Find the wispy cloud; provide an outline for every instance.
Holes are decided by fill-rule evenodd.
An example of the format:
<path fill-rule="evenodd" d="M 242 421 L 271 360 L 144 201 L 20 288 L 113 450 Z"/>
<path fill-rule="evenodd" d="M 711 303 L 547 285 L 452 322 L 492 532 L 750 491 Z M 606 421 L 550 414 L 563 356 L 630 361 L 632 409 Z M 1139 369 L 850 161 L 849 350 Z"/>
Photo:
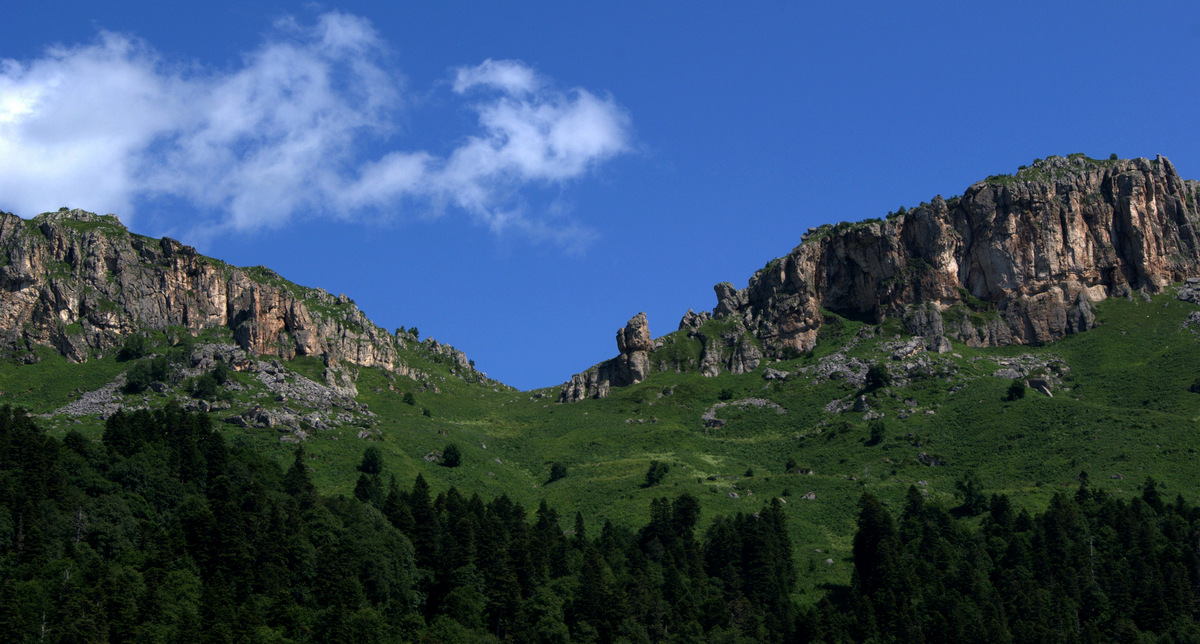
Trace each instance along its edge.
<path fill-rule="evenodd" d="M 454 70 L 450 87 L 463 108 L 478 114 L 478 130 L 446 135 L 457 147 L 443 155 L 403 148 L 366 158 L 369 144 L 394 137 L 404 106 L 404 79 L 389 63 L 388 48 L 365 18 L 334 12 L 307 26 L 290 19 L 276 22 L 274 36 L 243 57 L 240 66 L 226 71 L 169 62 L 146 43 L 131 36 L 104 32 L 90 45 L 52 47 L 36 60 L 0 60 L 0 206 L 26 215 L 66 204 L 133 218 L 147 200 L 163 197 L 191 202 L 203 214 L 199 221 L 176 225 L 244 231 L 279 226 L 298 216 L 357 217 L 390 213 L 434 215 L 456 207 L 493 230 L 571 247 L 592 234 L 584 226 L 531 206 L 528 195 L 586 175 L 594 166 L 631 149 L 630 118 L 613 98 L 577 88 L 563 90 L 521 61 L 493 60 Z"/>

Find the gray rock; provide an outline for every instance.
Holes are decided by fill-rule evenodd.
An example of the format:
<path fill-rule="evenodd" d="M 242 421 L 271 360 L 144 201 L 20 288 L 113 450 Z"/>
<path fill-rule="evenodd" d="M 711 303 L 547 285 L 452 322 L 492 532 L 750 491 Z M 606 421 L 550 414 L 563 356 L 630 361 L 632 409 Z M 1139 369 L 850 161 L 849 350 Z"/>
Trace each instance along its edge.
<path fill-rule="evenodd" d="M 935 337 L 942 336 L 945 331 L 943 319 L 936 305 L 930 302 L 924 302 L 919 304 L 912 305 L 907 308 L 903 320 L 906 327 L 914 336 L 927 337 Z"/>
<path fill-rule="evenodd" d="M 1200 275 L 1200 238 L 1195 221 L 1194 190 L 1185 185 L 1165 158 L 1095 163 L 1079 157 L 1050 157 L 1004 182 L 982 181 L 971 186 L 951 204 L 938 197 L 898 218 L 823 228 L 791 252 L 756 273 L 744 290 L 723 282 L 715 287 L 718 302 L 713 317 L 737 319 L 763 343 L 764 354 L 777 356 L 784 348 L 807 350 L 814 347 L 825 309 L 846 312 L 877 322 L 899 316 L 917 336 L 948 336 L 972 346 L 1046 343 L 1094 326 L 1093 303 L 1111 296 L 1154 293 L 1183 278 Z M 1200 303 L 1199 284 L 1186 284 L 1176 296 Z"/>
<path fill-rule="evenodd" d="M 619 355 L 580 374 L 573 375 L 571 380 L 562 387 L 558 398 L 559 402 L 576 402 L 588 398 L 602 398 L 607 396 L 611 386 L 628 386 L 642 381 L 649 373 L 649 355 L 654 350 L 655 344 L 650 335 L 645 313 L 637 313 L 622 329 L 618 330 L 616 337 Z"/>
<path fill-rule="evenodd" d="M 727 407 L 750 407 L 769 408 L 774 410 L 778 414 L 786 414 L 787 410 L 776 403 L 769 400 L 758 398 L 748 398 L 740 400 L 716 403 L 702 414 L 701 419 L 704 423 L 706 427 L 721 427 L 725 425 L 725 421 L 716 418 L 716 413 L 721 409 Z"/>
<path fill-rule="evenodd" d="M 934 353 L 943 354 L 951 352 L 953 347 L 949 339 L 941 335 L 936 335 L 938 336 L 927 338 L 927 350 Z"/>
<path fill-rule="evenodd" d="M 1052 390 L 1052 382 L 1045 378 L 1030 378 L 1027 382 L 1027 386 L 1048 397 L 1053 397 Z"/>
<path fill-rule="evenodd" d="M 711 314 L 707 310 L 697 314 L 689 308 L 687 312 L 680 321 L 678 330 L 689 329 L 697 329 L 711 318 Z"/>
<path fill-rule="evenodd" d="M 834 414 L 839 414 L 852 408 L 854 404 L 845 399 L 835 399 L 826 404 L 824 408 L 827 413 Z"/>
<path fill-rule="evenodd" d="M 925 452 L 920 452 L 917 457 L 918 462 L 931 467 L 943 466 L 946 464 L 940 458 L 930 455 Z"/>
<path fill-rule="evenodd" d="M 926 346 L 926 341 L 922 338 L 914 338 L 902 343 L 893 349 L 892 359 L 897 361 L 902 360 L 924 350 Z"/>

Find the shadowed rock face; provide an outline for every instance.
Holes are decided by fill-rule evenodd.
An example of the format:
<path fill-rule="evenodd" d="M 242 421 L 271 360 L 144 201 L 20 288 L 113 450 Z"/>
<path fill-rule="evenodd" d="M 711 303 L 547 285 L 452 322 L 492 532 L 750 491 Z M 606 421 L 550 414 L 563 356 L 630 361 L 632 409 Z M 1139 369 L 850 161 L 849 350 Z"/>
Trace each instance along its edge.
<path fill-rule="evenodd" d="M 101 217 L 81 211 L 62 211 L 27 220 L 0 212 L 0 304 L 0 341 L 11 349 L 23 350 L 33 343 L 51 345 L 73 361 L 86 360 L 91 353 L 107 351 L 123 343 L 123 336 L 138 329 L 182 327 L 194 332 L 216 327 L 228 327 L 244 351 L 287 358 L 307 354 L 364 366 L 394 367 L 397 340 L 370 322 L 347 297 L 289 284 L 268 269 L 239 269 L 200 255 L 193 248 L 167 238 L 157 240 L 130 234 L 114 216 Z"/>
<path fill-rule="evenodd" d="M 718 284 L 715 317 L 735 316 L 772 351 L 811 349 L 823 318 L 821 308 L 878 321 L 890 316 L 903 318 L 911 331 L 920 335 L 949 335 L 974 346 L 1045 343 L 1093 325 L 1090 303 L 1137 289 L 1153 292 L 1200 271 L 1195 182 L 1183 182 L 1166 158 L 1102 162 L 1054 156 L 1012 176 L 972 184 L 961 198 L 946 202 L 941 198 L 887 221 L 813 229 L 799 247 L 754 275 L 745 290 Z"/>
<path fill-rule="evenodd" d="M 1012 176 L 996 176 L 970 186 L 961 198 L 934 201 L 888 219 L 810 229 L 796 249 L 756 273 L 743 290 L 727 282 L 716 285 L 717 304 L 710 318 L 725 321 L 719 337 L 710 337 L 703 329 L 710 316 L 689 311 L 678 327 L 702 342 L 700 372 L 711 377 L 725 370 L 738 374 L 756 368 L 763 354 L 779 357 L 814 347 L 825 309 L 878 323 L 889 317 L 899 318 L 914 335 L 958 339 L 972 346 L 1045 343 L 1094 326 L 1091 303 L 1141 290 L 1154 293 L 1171 283 L 1200 274 L 1200 209 L 1200 183 L 1181 180 L 1167 158 L 1097 161 L 1076 155 L 1042 160 Z M 563 389 L 563 401 L 604 395 L 615 380 L 599 380 L 610 360 L 576 377 Z"/>

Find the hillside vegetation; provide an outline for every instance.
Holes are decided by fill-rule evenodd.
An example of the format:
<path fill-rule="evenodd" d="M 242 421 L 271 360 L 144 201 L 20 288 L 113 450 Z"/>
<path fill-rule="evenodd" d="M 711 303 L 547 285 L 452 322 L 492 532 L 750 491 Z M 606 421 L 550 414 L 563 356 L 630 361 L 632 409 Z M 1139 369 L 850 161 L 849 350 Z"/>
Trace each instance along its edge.
<path fill-rule="evenodd" d="M 521 392 L 485 377 L 464 354 L 410 329 L 382 330 L 347 298 L 293 284 L 266 268 L 233 268 L 172 240 L 133 236 L 116 219 L 75 211 L 45 214 L 29 221 L 0 213 L 0 308 L 15 326 L 0 333 L 0 634 L 9 639 L 181 641 L 199 625 L 203 641 L 475 641 L 739 641 L 962 640 L 973 634 L 1015 641 L 1133 639 L 1141 633 L 1193 638 L 1200 577 L 1200 375 L 1199 185 L 1181 180 L 1166 159 L 1096 161 L 1072 154 L 974 184 L 961 198 L 941 199 L 877 220 L 813 229 L 795 250 L 758 271 L 744 290 L 720 283 L 713 312 L 687 313 L 677 331 L 653 339 L 641 313 L 618 333 L 618 356 L 573 376 L 564 386 Z"/>
<path fill-rule="evenodd" d="M 202 624 L 202 641 L 473 641 L 495 638 L 523 641 L 736 641 L 930 640 L 1099 641 L 1150 633 L 1196 636 L 1191 616 L 1200 569 L 1191 536 L 1200 528 L 1195 460 L 1200 394 L 1190 392 L 1200 339 L 1191 328 L 1197 307 L 1166 295 L 1104 302 L 1096 328 L 1047 347 L 967 349 L 894 358 L 910 340 L 887 329 L 845 319 L 809 354 L 736 376 L 657 373 L 604 399 L 568 404 L 549 402 L 552 391 L 513 393 L 447 378 L 439 393 L 413 392 L 412 381 L 370 368 L 358 372 L 359 396 L 379 417 L 367 439 L 348 426 L 316 431 L 299 449 L 272 428 L 232 427 L 215 413 L 184 412 L 172 394 L 124 394 L 126 401 L 158 410 L 117 413 L 106 421 L 52 414 L 35 421 L 6 410 L 0 423 L 3 550 L 2 632 L 16 642 L 50 624 L 53 638 L 180 641 Z M 36 364 L 3 366 L 0 387 L 34 380 L 97 383 L 138 361 L 66 365 L 50 354 Z M 858 363 L 872 365 L 860 386 L 851 377 L 764 379 L 766 371 Z M 1029 370 L 1026 380 L 1059 379 L 1049 397 L 995 373 L 1013 367 Z M 74 390 L 18 391 L 34 409 L 52 409 Z M 301 378 L 322 366 L 304 358 L 284 365 L 283 378 Z M 251 400 L 258 381 L 231 373 Z M 871 410 L 837 409 L 861 396 Z"/>
<path fill-rule="evenodd" d="M 908 487 L 915 484 L 930 501 L 952 509 L 962 502 L 959 483 L 973 479 L 985 494 L 1007 493 L 1018 507 L 1041 510 L 1056 491 L 1072 487 L 1085 471 L 1095 487 L 1120 498 L 1135 498 L 1145 477 L 1153 477 L 1167 494 L 1183 493 L 1190 502 L 1200 500 L 1200 394 L 1190 392 L 1200 360 L 1200 327 L 1187 323 L 1197 307 L 1166 294 L 1149 298 L 1111 299 L 1097 306 L 1098 327 L 1043 347 L 970 348 L 956 344 L 945 354 L 920 351 L 896 361 L 897 348 L 913 344 L 897 324 L 872 325 L 838 318 L 811 354 L 763 364 L 751 373 L 704 378 L 695 373 L 654 372 L 642 383 L 614 390 L 608 398 L 566 404 L 554 402 L 555 390 L 513 392 L 445 376 L 433 393 L 414 380 L 369 367 L 357 369 L 357 399 L 375 415 L 368 435 L 357 424 L 312 431 L 306 443 L 314 483 L 325 494 L 352 494 L 363 449 L 373 446 L 402 483 L 423 474 L 435 492 L 451 487 L 490 498 L 503 493 L 531 508 L 542 501 L 580 512 L 593 531 L 608 520 L 631 528 L 649 519 L 650 499 L 687 493 L 700 500 L 703 524 L 714 517 L 752 509 L 780 498 L 803 574 L 801 590 L 848 581 L 856 499 L 866 489 L 897 510 Z M 72 430 L 98 441 L 104 424 L 98 416 L 54 415 L 54 410 L 139 363 L 106 358 L 73 366 L 49 351 L 36 365 L 0 364 L 0 387 L 7 401 L 47 416 L 39 421 L 56 437 Z M 291 462 L 294 445 L 280 440 L 280 428 L 240 427 L 224 422 L 237 408 L 208 414 L 232 445 L 252 448 L 283 467 Z M 270 409 L 297 404 L 271 398 L 254 371 L 230 373 L 243 390 L 222 392 L 232 403 Z M 157 408 L 187 396 L 188 383 L 180 380 L 163 393 L 116 394 L 127 406 Z M 1049 397 L 1031 387 L 1012 400 L 1013 367 L 1022 373 L 1020 379 L 1057 379 Z M 301 358 L 281 364 L 286 378 L 320 377 L 321 361 Z M 870 364 L 884 367 L 892 383 L 872 389 L 853 376 Z M 461 465 L 447 468 L 436 459 L 452 443 L 461 453 Z M 668 466 L 657 484 L 646 487 L 647 471 L 655 460 Z M 151 350 L 169 355 L 166 336 L 155 336 Z M 783 379 L 764 379 L 768 369 L 793 374 Z M 431 361 L 423 366 L 433 375 L 449 367 Z M 682 344 L 695 341 L 674 333 L 667 340 Z M 566 473 L 550 483 L 555 463 Z"/>

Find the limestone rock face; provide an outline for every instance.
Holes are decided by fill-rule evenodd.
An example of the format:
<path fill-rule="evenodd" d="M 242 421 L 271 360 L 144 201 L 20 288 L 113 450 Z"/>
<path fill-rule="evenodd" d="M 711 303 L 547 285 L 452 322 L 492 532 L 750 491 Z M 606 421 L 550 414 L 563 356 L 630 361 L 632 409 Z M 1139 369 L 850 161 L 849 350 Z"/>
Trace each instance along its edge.
<path fill-rule="evenodd" d="M 719 283 L 713 318 L 736 318 L 761 341 L 769 356 L 814 347 L 824 308 L 878 322 L 889 316 L 901 317 L 915 335 L 952 337 L 973 346 L 1046 343 L 1095 325 L 1090 303 L 1137 290 L 1156 292 L 1169 284 L 1200 273 L 1200 245 L 1197 234 L 1200 194 L 1196 183 L 1182 181 L 1167 158 L 1097 161 L 1075 155 L 1042 160 L 1012 176 L 996 177 L 971 185 L 961 197 L 948 202 L 940 198 L 887 220 L 822 227 L 808 233 L 799 247 L 754 275 L 745 290 Z"/>
<path fill-rule="evenodd" d="M 623 354 L 653 351 L 654 343 L 651 337 L 645 313 L 640 312 L 629 320 L 624 328 L 618 330 L 616 337 L 619 352 Z"/>
<path fill-rule="evenodd" d="M 602 398 L 608 395 L 611 386 L 628 386 L 642 381 L 650 371 L 650 353 L 654 351 L 655 344 L 651 336 L 645 314 L 640 312 L 630 319 L 625 326 L 617 331 L 616 338 L 619 355 L 582 373 L 573 375 L 571 380 L 560 391 L 559 402 L 575 402 L 588 398 Z"/>
<path fill-rule="evenodd" d="M 711 313 L 704 311 L 697 313 L 690 309 L 686 312 L 679 324 L 678 330 L 689 329 L 697 329 L 711 318 Z"/>
<path fill-rule="evenodd" d="M 610 380 L 618 387 L 643 381 L 650 370 L 649 355 L 654 349 L 654 342 L 650 335 L 648 324 L 644 313 L 639 312 L 634 318 L 630 319 L 624 328 L 618 331 L 616 336 L 619 353 L 615 370 Z"/>
<path fill-rule="evenodd" d="M 702 343 L 700 366 L 701 374 L 707 377 L 715 377 L 723 370 L 736 374 L 748 373 L 758 366 L 763 356 L 744 326 L 737 324 L 731 329 L 712 336 L 702 331 L 693 333 Z"/>
<path fill-rule="evenodd" d="M 397 367 L 397 346 L 404 342 L 371 323 L 349 298 L 291 284 L 264 267 L 237 268 L 198 254 L 195 249 L 168 238 L 158 240 L 130 234 L 115 216 L 100 216 L 77 210 L 44 214 L 29 220 L 0 212 L 0 348 L 19 354 L 33 344 L 51 345 L 71 360 L 82 361 L 120 346 L 126 335 L 137 330 L 181 327 L 193 333 L 216 327 L 229 328 L 242 351 L 288 359 L 298 355 L 310 355 L 360 366 Z"/>
<path fill-rule="evenodd" d="M 1091 304 L 1109 297 L 1158 292 L 1169 284 L 1200 275 L 1200 183 L 1182 180 L 1166 158 L 1098 161 L 1075 155 L 1040 160 L 1013 175 L 995 176 L 970 186 L 960 198 L 941 198 L 887 218 L 810 228 L 796 249 L 756 273 L 742 290 L 725 281 L 714 287 L 717 303 L 711 313 L 687 311 L 677 328 L 701 343 L 699 363 L 689 362 L 707 376 L 752 371 L 766 357 L 785 358 L 813 348 L 824 319 L 822 309 L 878 323 L 889 317 L 901 319 L 911 334 L 925 338 L 918 346 L 939 353 L 951 351 L 949 337 L 973 346 L 1046 343 L 1091 328 L 1096 323 Z M 618 333 L 619 356 L 573 378 L 560 393 L 560 400 L 579 400 L 644 378 L 640 355 L 653 351 L 647 328 L 634 320 Z M 1179 296 L 1200 301 L 1199 279 Z"/>

